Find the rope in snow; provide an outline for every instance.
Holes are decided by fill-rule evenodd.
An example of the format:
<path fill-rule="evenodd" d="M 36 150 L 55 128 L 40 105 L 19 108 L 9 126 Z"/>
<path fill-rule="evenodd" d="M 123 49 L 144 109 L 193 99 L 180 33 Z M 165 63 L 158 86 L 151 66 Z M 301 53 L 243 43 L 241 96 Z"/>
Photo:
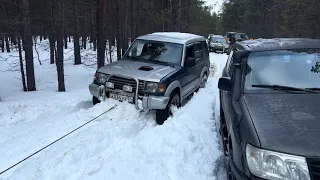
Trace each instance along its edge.
<path fill-rule="evenodd" d="M 58 139 L 47 145 L 39 150 L 28 156 L 22 160 L 8 168 L 3 171 L 0 172 L 0 175 L 11 169 L 16 166 L 30 158 L 35 155 L 47 148 L 61 140 L 67 136 L 78 130 L 88 124 L 97 119 L 108 112 L 109 112 L 114 109 L 114 108 L 118 106 L 116 105 L 112 107 L 101 114 L 97 116 L 89 121 L 85 123 L 68 133 Z"/>

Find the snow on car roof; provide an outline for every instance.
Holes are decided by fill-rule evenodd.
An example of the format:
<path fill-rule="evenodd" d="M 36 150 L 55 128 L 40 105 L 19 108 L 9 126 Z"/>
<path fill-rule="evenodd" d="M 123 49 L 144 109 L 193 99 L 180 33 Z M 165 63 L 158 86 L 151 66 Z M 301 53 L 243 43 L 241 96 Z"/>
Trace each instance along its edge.
<path fill-rule="evenodd" d="M 253 51 L 276 50 L 284 49 L 288 49 L 315 48 L 320 48 L 320 40 L 315 39 L 301 38 L 280 38 L 266 39 L 258 38 L 260 39 L 252 40 L 246 40 L 239 43 L 246 47 L 246 49 Z"/>
<path fill-rule="evenodd" d="M 184 44 L 189 42 L 198 41 L 205 41 L 205 38 L 202 36 L 194 34 L 189 33 L 173 32 L 154 32 L 154 33 L 141 36 L 136 39 L 143 39 L 160 41 L 164 41 L 173 43 Z"/>

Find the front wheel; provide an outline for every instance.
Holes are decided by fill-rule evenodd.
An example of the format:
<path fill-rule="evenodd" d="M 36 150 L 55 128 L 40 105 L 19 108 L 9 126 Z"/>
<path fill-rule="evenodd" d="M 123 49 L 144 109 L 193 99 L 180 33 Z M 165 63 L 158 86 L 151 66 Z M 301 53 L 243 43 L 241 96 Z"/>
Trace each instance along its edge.
<path fill-rule="evenodd" d="M 167 119 L 168 117 L 173 115 L 172 113 L 172 109 L 175 107 L 179 108 L 180 106 L 180 99 L 179 94 L 175 92 L 175 93 L 172 94 L 170 99 L 166 108 L 162 110 L 156 110 L 156 121 L 158 125 L 162 125 Z"/>
<path fill-rule="evenodd" d="M 93 104 L 94 105 L 95 105 L 101 102 L 97 97 L 93 96 L 92 100 Z"/>

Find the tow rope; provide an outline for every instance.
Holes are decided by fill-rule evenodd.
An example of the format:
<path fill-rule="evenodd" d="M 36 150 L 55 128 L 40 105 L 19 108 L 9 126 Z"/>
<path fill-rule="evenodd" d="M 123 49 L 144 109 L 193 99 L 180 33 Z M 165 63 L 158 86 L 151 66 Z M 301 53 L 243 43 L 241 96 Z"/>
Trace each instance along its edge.
<path fill-rule="evenodd" d="M 109 112 L 114 109 L 118 105 L 114 105 L 114 106 L 110 108 L 104 112 L 92 119 L 85 123 L 68 133 L 64 135 L 58 139 L 49 144 L 35 152 L 23 159 L 6 169 L 0 172 L 0 175 L 11 169 L 16 166 L 30 158 L 35 155 L 47 148 L 51 146 L 64 138 L 76 131 L 88 124 L 102 116 L 108 112 Z"/>

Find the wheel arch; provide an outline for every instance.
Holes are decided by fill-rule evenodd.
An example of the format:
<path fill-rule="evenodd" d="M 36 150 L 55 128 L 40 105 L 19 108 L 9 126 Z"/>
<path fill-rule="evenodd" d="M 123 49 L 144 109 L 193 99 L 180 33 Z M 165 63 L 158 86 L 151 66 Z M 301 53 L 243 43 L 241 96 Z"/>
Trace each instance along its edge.
<path fill-rule="evenodd" d="M 175 81 L 174 81 L 168 86 L 164 95 L 166 97 L 170 97 L 171 95 L 174 91 L 178 92 L 178 94 L 180 98 L 180 102 L 180 104 L 182 100 L 181 99 L 182 99 L 181 96 L 181 85 L 179 81 L 177 80 Z"/>

